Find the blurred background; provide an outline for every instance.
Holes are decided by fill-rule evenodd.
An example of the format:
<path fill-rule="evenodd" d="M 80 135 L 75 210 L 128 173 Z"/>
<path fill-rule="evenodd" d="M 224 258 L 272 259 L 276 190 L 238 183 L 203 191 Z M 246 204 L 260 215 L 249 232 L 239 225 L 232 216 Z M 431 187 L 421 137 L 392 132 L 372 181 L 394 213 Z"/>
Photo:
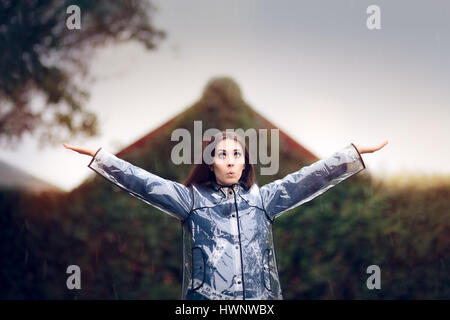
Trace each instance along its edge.
<path fill-rule="evenodd" d="M 260 186 L 327 156 L 348 144 L 375 145 L 387 139 L 390 143 L 378 153 L 362 155 L 367 169 L 321 196 L 281 216 L 274 225 L 278 265 L 285 299 L 450 299 L 450 191 L 449 105 L 450 63 L 450 4 L 445 1 L 276 1 L 248 0 L 179 2 L 174 0 L 130 1 L 0 1 L 0 262 L 0 299 L 179 299 L 181 292 L 181 231 L 179 222 L 113 186 L 86 167 L 92 159 L 63 148 L 62 142 L 93 148 L 102 147 L 128 161 L 165 178 L 182 182 L 191 170 L 189 165 L 177 166 L 170 162 L 171 132 L 177 128 L 193 129 L 193 120 L 202 120 L 204 130 L 210 128 L 280 128 L 280 170 L 275 177 L 258 176 Z M 82 269 L 82 290 L 68 290 L 66 268 L 74 263 Z M 381 268 L 381 290 L 368 290 L 366 267 L 375 264 Z M 380 29 L 369 30 L 367 8 L 374 3 L 380 8 Z M 76 4 L 80 15 L 69 9 Z"/>

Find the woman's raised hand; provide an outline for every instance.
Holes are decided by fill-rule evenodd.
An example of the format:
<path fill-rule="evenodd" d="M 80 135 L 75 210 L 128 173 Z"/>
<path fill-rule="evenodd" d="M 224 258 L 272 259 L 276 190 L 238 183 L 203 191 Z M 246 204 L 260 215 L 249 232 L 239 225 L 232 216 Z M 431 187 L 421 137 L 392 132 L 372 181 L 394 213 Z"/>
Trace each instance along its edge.
<path fill-rule="evenodd" d="M 73 150 L 79 153 L 88 155 L 93 156 L 94 156 L 97 150 L 97 149 L 86 148 L 73 146 L 66 143 L 63 143 L 63 145 L 65 148 Z"/>
<path fill-rule="evenodd" d="M 357 149 L 360 154 L 367 153 L 371 153 L 381 149 L 382 148 L 387 144 L 388 144 L 388 141 L 386 140 L 379 145 L 374 147 L 358 146 L 355 145 Z"/>

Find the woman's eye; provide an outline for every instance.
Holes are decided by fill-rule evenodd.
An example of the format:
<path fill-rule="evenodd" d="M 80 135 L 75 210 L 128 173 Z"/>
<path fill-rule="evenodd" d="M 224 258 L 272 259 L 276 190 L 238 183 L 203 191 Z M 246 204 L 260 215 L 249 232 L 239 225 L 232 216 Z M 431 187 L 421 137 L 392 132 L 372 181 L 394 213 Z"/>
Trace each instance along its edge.
<path fill-rule="evenodd" d="M 219 153 L 218 157 L 222 159 L 226 156 L 225 155 L 222 151 L 222 153 Z"/>
<path fill-rule="evenodd" d="M 242 156 L 241 155 L 241 153 L 239 152 L 235 152 L 235 156 L 238 157 Z"/>

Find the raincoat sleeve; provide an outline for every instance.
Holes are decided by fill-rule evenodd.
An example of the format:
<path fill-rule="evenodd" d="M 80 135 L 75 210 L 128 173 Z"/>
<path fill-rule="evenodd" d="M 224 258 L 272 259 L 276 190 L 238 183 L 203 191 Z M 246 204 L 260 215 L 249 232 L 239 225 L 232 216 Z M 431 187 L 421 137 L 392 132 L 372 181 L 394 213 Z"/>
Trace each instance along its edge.
<path fill-rule="evenodd" d="M 260 189 L 262 201 L 268 215 L 273 219 L 285 212 L 313 199 L 339 183 L 364 169 L 365 165 L 360 154 L 353 143 L 351 143 L 328 158 L 320 160 L 297 171 L 289 174 L 283 178 L 276 180 L 261 187 Z"/>
<path fill-rule="evenodd" d="M 133 196 L 147 203 L 180 220 L 184 220 L 189 214 L 192 207 L 193 200 L 191 190 L 187 187 L 179 183 L 160 177 L 117 157 L 103 148 L 99 148 L 89 164 L 88 167 L 111 182 L 129 193 Z"/>

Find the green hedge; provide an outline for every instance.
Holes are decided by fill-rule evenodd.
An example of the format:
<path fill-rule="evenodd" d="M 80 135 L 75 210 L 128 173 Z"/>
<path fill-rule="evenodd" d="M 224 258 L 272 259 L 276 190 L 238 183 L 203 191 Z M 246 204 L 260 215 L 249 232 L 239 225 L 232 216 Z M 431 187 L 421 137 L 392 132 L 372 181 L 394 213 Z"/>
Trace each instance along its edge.
<path fill-rule="evenodd" d="M 450 238 L 449 179 L 421 188 L 419 184 L 392 187 L 387 184 L 372 181 L 367 175 L 362 174 L 342 183 L 315 199 L 279 217 L 275 224 L 275 240 L 278 265 L 285 299 L 450 299 L 449 258 Z M 97 177 L 69 194 L 45 194 L 35 196 L 6 192 L 0 193 L 1 214 L 1 256 L 0 299 L 179 299 L 181 291 L 181 229 L 178 221 Z M 82 290 L 68 290 L 66 286 L 66 267 L 72 264 L 79 265 L 82 271 Z M 369 265 L 378 265 L 381 269 L 381 290 L 369 290 L 365 284 L 369 275 L 365 272 Z"/>

